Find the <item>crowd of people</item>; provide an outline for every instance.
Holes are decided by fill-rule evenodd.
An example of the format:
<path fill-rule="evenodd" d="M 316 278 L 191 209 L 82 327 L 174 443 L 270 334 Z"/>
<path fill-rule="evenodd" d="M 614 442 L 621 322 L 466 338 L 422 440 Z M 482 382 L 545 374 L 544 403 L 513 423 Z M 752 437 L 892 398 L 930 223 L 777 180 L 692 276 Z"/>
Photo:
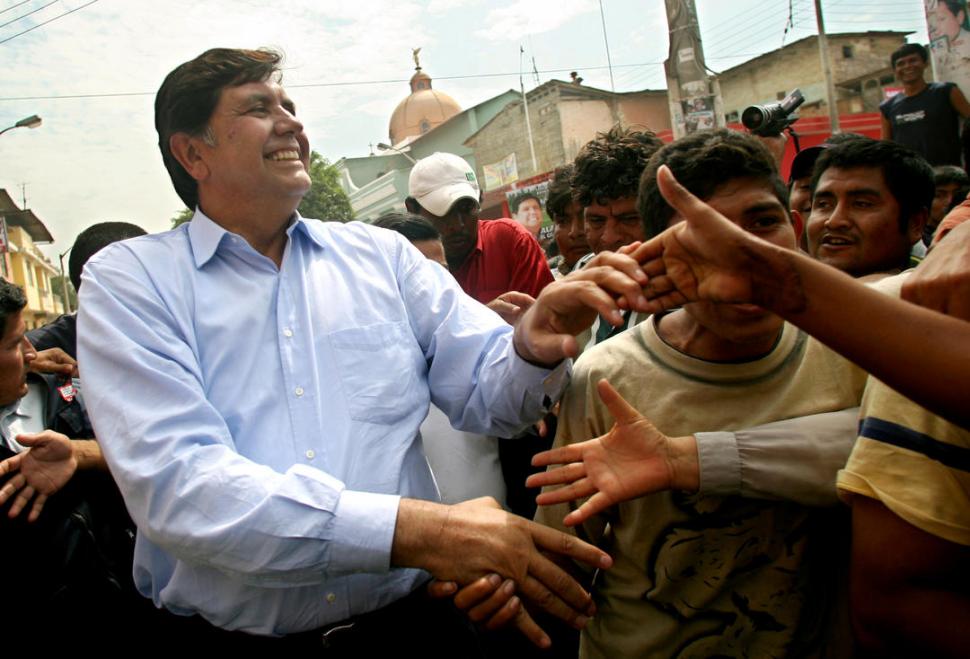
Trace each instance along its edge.
<path fill-rule="evenodd" d="M 457 155 L 436 152 L 413 166 L 404 210 L 364 223 L 316 222 L 295 212 L 308 187 L 309 140 L 281 80 L 278 52 L 213 48 L 169 73 L 155 97 L 159 149 L 176 191 L 195 216 L 175 230 L 155 235 L 122 221 L 96 224 L 77 237 L 69 265 L 80 311 L 26 333 L 23 291 L 0 280 L 0 548 L 8 573 L 3 620 L 51 644 L 237 649 L 266 647 L 324 656 L 528 657 L 739 657 L 966 656 L 970 645 L 970 387 L 970 194 L 961 160 L 937 163 L 887 111 L 884 140 L 843 133 L 797 155 L 784 182 L 776 141 L 726 129 L 700 131 L 666 144 L 648 129 L 619 126 L 597 136 L 553 176 L 546 199 L 524 196 L 517 208 L 531 220 L 480 219 L 482 195 L 474 168 Z M 892 58 L 908 96 L 920 95 L 927 53 L 905 45 Z M 543 252 L 535 232 L 543 206 L 554 222 L 554 258 Z M 946 86 L 953 122 L 970 114 L 962 95 Z"/>

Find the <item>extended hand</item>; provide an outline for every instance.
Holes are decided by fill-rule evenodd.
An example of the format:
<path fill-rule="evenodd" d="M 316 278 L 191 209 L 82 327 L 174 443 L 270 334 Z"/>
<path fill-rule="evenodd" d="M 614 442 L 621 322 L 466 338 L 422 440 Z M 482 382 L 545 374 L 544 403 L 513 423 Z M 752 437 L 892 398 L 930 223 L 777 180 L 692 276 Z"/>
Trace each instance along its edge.
<path fill-rule="evenodd" d="M 516 291 L 509 291 L 497 297 L 487 304 L 486 306 L 496 312 L 504 321 L 510 325 L 515 326 L 518 322 L 523 314 L 534 304 L 535 299 L 528 294 Z"/>
<path fill-rule="evenodd" d="M 34 499 L 33 505 L 28 516 L 28 521 L 33 522 L 38 518 L 48 498 L 63 487 L 75 473 L 78 463 L 74 453 L 71 440 L 63 435 L 49 430 L 41 433 L 18 435 L 16 439 L 21 445 L 31 447 L 18 454 L 0 462 L 0 476 L 8 473 L 13 475 L 0 489 L 0 505 L 4 504 L 12 495 L 17 494 L 16 498 L 11 505 L 9 512 L 11 518 L 15 517 Z"/>
<path fill-rule="evenodd" d="M 606 553 L 574 537 L 505 512 L 492 500 L 480 499 L 453 506 L 403 499 L 399 508 L 392 555 L 393 565 L 424 568 L 437 579 L 465 586 L 493 573 L 514 581 L 521 596 L 553 615 L 581 627 L 592 610 L 591 597 L 577 582 L 542 552 L 580 561 L 598 568 L 609 568 L 613 563 Z"/>
<path fill-rule="evenodd" d="M 679 222 L 635 250 L 631 256 L 642 264 L 650 279 L 643 293 L 651 300 L 650 311 L 659 311 L 702 299 L 717 302 L 755 302 L 751 268 L 752 245 L 759 243 L 768 246 L 741 229 L 679 184 L 667 166 L 660 166 L 657 175 L 658 186 L 665 199 L 677 211 Z"/>
<path fill-rule="evenodd" d="M 530 476 L 526 483 L 528 487 L 567 484 L 561 488 L 541 493 L 536 500 L 541 505 L 562 503 L 586 497 L 591 497 L 564 518 L 566 526 L 575 525 L 615 504 L 652 493 L 670 489 L 696 489 L 699 475 L 694 437 L 668 438 L 624 400 L 604 378 L 597 386 L 600 397 L 615 419 L 614 425 L 607 434 L 587 441 L 545 451 L 533 457 L 533 466 L 544 466 L 557 464 L 563 466 Z"/>
<path fill-rule="evenodd" d="M 623 323 L 617 298 L 625 299 L 625 307 L 643 311 L 647 310 L 647 302 L 640 291 L 647 279 L 636 260 L 627 255 L 609 252 L 598 255 L 595 262 L 545 287 L 532 307 L 524 314 L 516 328 L 514 338 L 516 351 L 522 358 L 535 363 L 548 366 L 579 353 L 575 336 L 590 326 L 598 313 L 614 325 Z"/>
<path fill-rule="evenodd" d="M 952 230 L 946 239 L 934 245 L 929 254 L 903 284 L 901 295 L 903 299 L 940 312 L 965 320 L 970 320 L 970 222 L 966 222 Z"/>
<path fill-rule="evenodd" d="M 77 362 L 61 348 L 54 347 L 36 352 L 38 353 L 30 365 L 30 370 L 39 373 L 61 374 L 67 376 L 77 377 L 78 373 L 77 368 Z"/>

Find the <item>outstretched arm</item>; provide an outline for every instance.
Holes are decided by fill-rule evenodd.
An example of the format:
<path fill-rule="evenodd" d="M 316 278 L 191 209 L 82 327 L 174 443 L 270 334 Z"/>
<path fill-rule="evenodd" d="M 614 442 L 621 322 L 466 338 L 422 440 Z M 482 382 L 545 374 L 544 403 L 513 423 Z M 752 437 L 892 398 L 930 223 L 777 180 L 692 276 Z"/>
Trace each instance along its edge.
<path fill-rule="evenodd" d="M 10 518 L 16 517 L 33 501 L 27 520 L 31 523 L 37 520 L 48 498 L 65 486 L 78 469 L 107 468 L 96 440 L 72 440 L 62 434 L 47 430 L 41 433 L 17 435 L 16 441 L 28 449 L 0 462 L 0 476 L 7 474 L 12 475 L 0 489 L 0 506 L 16 494 L 9 511 Z"/>
<path fill-rule="evenodd" d="M 615 504 L 655 492 L 671 489 L 696 491 L 698 484 L 697 453 L 693 437 L 668 438 L 620 396 L 604 378 L 597 385 L 598 394 L 616 421 L 608 434 L 583 442 L 567 445 L 537 454 L 532 461 L 535 466 L 558 465 L 563 466 L 529 476 L 527 487 L 534 487 L 563 484 L 562 488 L 543 492 L 536 499 L 540 505 L 563 503 L 585 497 L 590 498 L 564 518 L 564 525 L 573 526 Z"/>
<path fill-rule="evenodd" d="M 970 341 L 970 324 L 887 296 L 870 289 L 841 272 L 795 252 L 778 248 L 747 234 L 678 184 L 667 167 L 658 170 L 658 183 L 664 196 L 684 220 L 640 247 L 634 255 L 651 278 L 644 291 L 654 312 L 700 299 L 722 302 L 753 302 L 774 311 L 922 405 L 964 427 L 970 427 L 970 397 L 966 374 L 970 372 L 970 354 L 964 348 Z M 935 341 L 927 343 L 916 339 L 932 335 Z"/>

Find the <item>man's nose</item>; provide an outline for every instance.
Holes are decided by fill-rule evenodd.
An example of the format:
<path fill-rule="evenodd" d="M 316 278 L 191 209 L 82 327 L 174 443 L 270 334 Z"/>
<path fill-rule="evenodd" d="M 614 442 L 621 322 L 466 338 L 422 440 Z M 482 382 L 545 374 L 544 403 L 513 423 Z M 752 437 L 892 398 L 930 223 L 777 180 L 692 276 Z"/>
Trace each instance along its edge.
<path fill-rule="evenodd" d="M 281 109 L 280 114 L 275 125 L 276 129 L 279 134 L 295 133 L 301 133 L 305 130 L 302 122 L 293 114 L 285 109 Z"/>
<path fill-rule="evenodd" d="M 25 335 L 21 347 L 22 352 L 24 361 L 28 363 L 34 360 L 37 356 L 37 352 L 35 348 Z"/>
<path fill-rule="evenodd" d="M 825 220 L 825 226 L 829 228 L 843 228 L 852 225 L 851 216 L 846 202 L 839 201 L 832 210 Z"/>

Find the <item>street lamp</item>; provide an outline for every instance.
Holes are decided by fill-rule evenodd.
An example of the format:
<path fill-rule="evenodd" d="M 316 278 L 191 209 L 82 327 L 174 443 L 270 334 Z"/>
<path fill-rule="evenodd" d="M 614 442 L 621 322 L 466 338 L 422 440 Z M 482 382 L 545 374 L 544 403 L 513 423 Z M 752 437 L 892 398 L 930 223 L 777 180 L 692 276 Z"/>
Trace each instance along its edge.
<path fill-rule="evenodd" d="M 382 142 L 376 145 L 379 150 L 384 151 L 389 150 L 394 151 L 405 157 L 409 161 L 413 164 L 416 164 L 416 160 L 408 154 L 401 150 Z"/>
<path fill-rule="evenodd" d="M 17 128 L 25 127 L 33 129 L 39 127 L 42 123 L 42 119 L 37 115 L 32 115 L 15 123 L 15 124 L 0 131 L 0 135 L 10 130 Z"/>

